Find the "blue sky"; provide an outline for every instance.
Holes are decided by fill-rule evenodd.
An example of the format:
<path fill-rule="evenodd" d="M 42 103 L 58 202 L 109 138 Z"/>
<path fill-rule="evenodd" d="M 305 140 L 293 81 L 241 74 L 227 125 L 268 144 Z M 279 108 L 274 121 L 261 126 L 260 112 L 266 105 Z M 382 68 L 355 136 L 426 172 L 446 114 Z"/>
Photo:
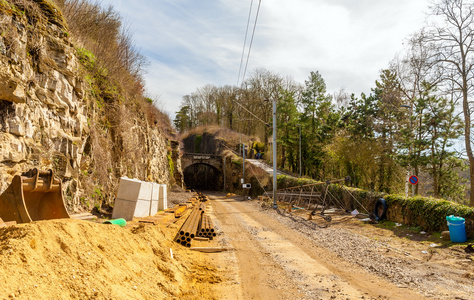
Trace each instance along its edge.
<path fill-rule="evenodd" d="M 264 68 L 284 76 L 290 76 L 302 83 L 307 79 L 311 71 L 319 71 L 325 80 L 330 93 L 342 90 L 359 95 L 363 92 L 368 94 L 378 77 L 380 69 L 387 68 L 389 63 L 402 48 L 405 39 L 423 26 L 430 0 L 285 0 L 262 0 L 258 22 L 247 71 L 247 78 L 255 68 Z M 115 0 L 101 0 L 104 6 L 113 5 L 123 18 L 125 25 L 131 27 L 137 47 L 151 62 L 145 77 L 147 93 L 154 98 L 159 98 L 157 105 L 173 119 L 180 106 L 182 97 L 207 84 L 220 85 L 237 85 L 240 62 L 251 0 L 137 0 L 133 1 Z M 253 16 L 259 1 L 253 0 Z"/>

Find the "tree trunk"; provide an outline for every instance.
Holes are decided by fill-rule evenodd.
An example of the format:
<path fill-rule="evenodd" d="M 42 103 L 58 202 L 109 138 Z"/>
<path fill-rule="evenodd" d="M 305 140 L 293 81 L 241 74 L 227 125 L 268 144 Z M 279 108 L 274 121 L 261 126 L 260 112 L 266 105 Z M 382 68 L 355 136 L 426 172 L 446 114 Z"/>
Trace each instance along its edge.
<path fill-rule="evenodd" d="M 287 147 L 283 146 L 281 148 L 281 159 L 280 168 L 283 170 L 285 166 L 286 160 L 286 148 Z"/>
<path fill-rule="evenodd" d="M 470 198 L 469 205 L 470 207 L 474 207 L 474 168 L 474 159 L 472 156 L 472 152 L 470 158 L 469 156 L 470 170 Z"/>
<path fill-rule="evenodd" d="M 470 197 L 469 206 L 474 208 L 474 157 L 472 152 L 471 143 L 471 117 L 469 104 L 468 100 L 467 79 L 466 81 L 467 76 L 463 76 L 463 108 L 465 128 L 465 137 L 466 153 L 468 157 L 469 161 L 470 169 Z"/>
<path fill-rule="evenodd" d="M 433 185 L 434 197 L 437 198 L 439 197 L 439 190 L 438 181 L 439 175 L 438 171 L 437 164 L 433 163 L 432 171 L 433 181 Z M 431 153 L 432 161 L 434 161 L 435 151 L 434 146 L 434 142 L 432 142 L 431 147 Z"/>

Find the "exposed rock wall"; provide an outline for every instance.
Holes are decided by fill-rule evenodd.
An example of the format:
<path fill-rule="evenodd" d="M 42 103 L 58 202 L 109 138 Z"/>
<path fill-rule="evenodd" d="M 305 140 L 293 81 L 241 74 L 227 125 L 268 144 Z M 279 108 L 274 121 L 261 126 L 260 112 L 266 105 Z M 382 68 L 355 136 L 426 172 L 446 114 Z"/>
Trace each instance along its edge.
<path fill-rule="evenodd" d="M 174 182 L 173 183 L 181 187 L 185 186 L 184 185 L 183 171 L 182 168 L 181 159 L 180 146 L 179 142 L 175 141 L 171 141 L 171 159 L 173 175 Z"/>
<path fill-rule="evenodd" d="M 98 109 L 90 84 L 85 78 L 84 73 L 59 12 L 44 1 L 25 1 L 31 8 L 23 12 L 14 5 L 15 1 L 0 1 L 0 60 L 0 194 L 9 185 L 13 176 L 35 167 L 43 170 L 52 169 L 62 180 L 67 207 L 71 211 L 92 207 L 96 203 L 112 203 L 119 176 L 127 176 L 167 184 L 179 177 L 176 173 L 179 168 L 174 169 L 174 174 L 170 174 L 171 167 L 168 152 L 172 150 L 163 129 L 148 126 L 145 117 L 130 111 L 125 105 L 114 104 L 115 110 L 107 112 L 129 117 L 115 124 L 122 130 L 103 125 L 104 112 Z M 179 153 L 173 156 L 174 164 L 179 167 Z"/>

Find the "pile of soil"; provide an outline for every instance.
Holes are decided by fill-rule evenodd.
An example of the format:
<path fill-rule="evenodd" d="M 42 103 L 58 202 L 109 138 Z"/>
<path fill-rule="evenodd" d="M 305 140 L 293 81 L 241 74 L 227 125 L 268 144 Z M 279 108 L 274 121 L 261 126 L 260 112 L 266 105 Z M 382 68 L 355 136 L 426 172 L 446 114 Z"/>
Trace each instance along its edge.
<path fill-rule="evenodd" d="M 203 257 L 180 246 L 172 241 L 178 225 L 168 228 L 163 226 L 138 224 L 122 227 L 72 219 L 43 221 L 13 226 L 0 229 L 0 299 L 174 299 L 193 299 L 198 298 L 215 299 L 210 285 L 221 280 L 216 274 L 216 270 Z"/>

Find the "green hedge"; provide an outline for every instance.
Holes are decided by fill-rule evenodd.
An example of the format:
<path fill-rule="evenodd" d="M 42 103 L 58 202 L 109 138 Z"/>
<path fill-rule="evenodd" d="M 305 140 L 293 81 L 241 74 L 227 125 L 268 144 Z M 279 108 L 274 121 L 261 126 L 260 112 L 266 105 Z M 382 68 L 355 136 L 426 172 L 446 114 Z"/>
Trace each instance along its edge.
<path fill-rule="evenodd" d="M 446 216 L 453 215 L 459 216 L 469 220 L 474 219 L 474 208 L 441 199 L 437 199 L 430 197 L 415 196 L 406 198 L 404 195 L 392 195 L 385 195 L 385 198 L 389 206 L 399 211 L 399 213 L 403 219 L 404 223 L 409 223 L 409 225 L 419 226 L 426 230 L 437 231 L 447 229 Z M 465 223 L 469 225 L 470 221 Z"/>
<path fill-rule="evenodd" d="M 382 197 L 386 199 L 388 206 L 387 216 L 388 220 L 401 223 L 405 225 L 421 227 L 425 231 L 436 231 L 447 230 L 446 216 L 453 215 L 459 216 L 466 219 L 466 230 L 470 236 L 474 235 L 474 208 L 452 202 L 446 200 L 420 196 L 408 197 L 397 194 L 387 194 L 349 187 L 341 188 L 340 184 L 330 184 L 330 192 L 341 199 L 350 199 L 350 209 L 357 209 L 361 212 L 365 212 L 365 208 L 372 214 L 377 200 Z M 307 184 L 318 183 L 318 181 L 307 179 L 300 179 L 282 175 L 277 177 L 278 189 Z"/>

